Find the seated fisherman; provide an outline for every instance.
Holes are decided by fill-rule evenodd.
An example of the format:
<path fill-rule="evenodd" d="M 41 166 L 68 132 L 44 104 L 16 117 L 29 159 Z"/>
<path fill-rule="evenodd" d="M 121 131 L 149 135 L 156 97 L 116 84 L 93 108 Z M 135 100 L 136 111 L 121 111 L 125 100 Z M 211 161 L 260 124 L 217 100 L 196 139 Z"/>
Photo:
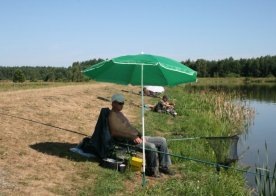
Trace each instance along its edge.
<path fill-rule="evenodd" d="M 126 140 L 133 144 L 142 149 L 142 143 L 143 139 L 140 132 L 130 124 L 129 120 L 125 116 L 122 111 L 124 104 L 124 96 L 120 94 L 116 94 L 112 96 L 112 108 L 108 117 L 109 127 L 112 137 L 118 140 Z M 159 153 L 146 150 L 146 175 L 156 177 L 160 176 L 159 172 L 169 175 L 175 174 L 168 168 L 171 164 L 171 160 L 168 154 Z M 168 153 L 167 143 L 165 138 L 161 137 L 155 137 L 145 136 L 145 148 L 150 149 L 154 151 L 160 151 L 166 153 Z"/>
<path fill-rule="evenodd" d="M 178 115 L 177 114 L 174 108 L 175 104 L 174 103 L 170 103 L 167 95 L 164 95 L 161 100 L 157 103 L 154 109 L 154 111 L 161 113 L 163 112 L 168 113 L 174 116 Z"/>

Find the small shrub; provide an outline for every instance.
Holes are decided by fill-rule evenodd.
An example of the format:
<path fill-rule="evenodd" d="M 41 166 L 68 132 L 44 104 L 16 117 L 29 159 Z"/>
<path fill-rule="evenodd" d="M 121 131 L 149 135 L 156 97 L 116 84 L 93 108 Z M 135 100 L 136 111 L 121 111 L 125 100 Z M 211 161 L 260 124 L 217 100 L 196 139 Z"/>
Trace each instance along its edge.
<path fill-rule="evenodd" d="M 17 69 L 14 74 L 13 77 L 13 82 L 16 82 L 14 83 L 18 82 L 23 83 L 25 80 L 25 76 L 23 72 L 19 69 Z"/>

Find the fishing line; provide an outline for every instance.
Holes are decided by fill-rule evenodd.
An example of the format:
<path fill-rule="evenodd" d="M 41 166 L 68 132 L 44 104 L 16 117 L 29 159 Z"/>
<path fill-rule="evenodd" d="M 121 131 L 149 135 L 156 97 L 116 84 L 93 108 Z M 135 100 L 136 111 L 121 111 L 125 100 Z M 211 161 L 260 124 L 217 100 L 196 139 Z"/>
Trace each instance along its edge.
<path fill-rule="evenodd" d="M 232 169 L 241 172 L 251 174 L 256 176 L 257 175 L 266 176 L 263 174 L 258 174 L 255 172 L 248 171 L 243 169 L 235 168 L 217 163 L 212 162 L 204 160 L 188 157 L 186 157 L 182 155 L 173 154 L 169 153 L 166 153 L 159 151 L 146 148 L 144 149 L 146 150 L 159 153 L 168 155 L 182 159 L 196 162 L 213 166 L 217 168 L 220 167 L 228 169 Z M 85 134 L 81 133 L 71 130 L 59 127 L 45 123 L 39 122 L 34 120 L 16 116 L 8 114 L 2 113 L 0 111 L 0 115 L 8 116 L 11 117 L 27 121 L 55 128 L 59 129 L 73 133 L 85 136 L 88 136 Z M 208 139 L 213 138 L 211 137 L 195 137 L 193 138 L 178 138 L 168 139 L 168 141 L 186 140 L 199 139 Z M 128 144 L 118 143 L 124 146 L 132 147 L 133 148 L 138 148 L 136 147 Z M 267 169 L 263 168 L 257 168 L 257 169 L 265 171 Z M 273 177 L 269 175 L 269 179 L 273 179 Z M 212 137 L 214 138 L 218 138 L 219 137 Z"/>
<path fill-rule="evenodd" d="M 166 140 L 168 141 L 182 141 L 189 140 L 204 139 L 231 139 L 237 137 L 238 137 L 238 135 L 234 135 L 232 136 L 219 136 L 209 137 L 211 136 L 205 137 L 199 137 L 183 138 L 172 138 Z"/>
<path fill-rule="evenodd" d="M 254 175 L 257 176 L 257 175 L 261 176 L 265 176 L 266 175 L 261 173 L 257 174 L 256 172 L 249 171 L 242 169 L 236 168 L 229 166 L 224 165 L 217 163 L 204 160 L 188 157 L 182 156 L 184 155 L 179 155 L 175 154 L 167 153 L 160 151 L 146 148 L 144 149 L 153 152 L 155 152 L 168 155 L 182 159 L 187 160 L 193 161 L 196 162 L 213 166 L 217 168 L 221 167 L 227 169 L 232 169 L 241 172 Z M 119 144 L 123 146 L 131 147 L 135 149 L 137 149 L 138 148 L 134 146 L 129 144 L 126 144 L 118 142 L 116 143 Z M 273 176 L 269 175 L 268 178 L 272 179 L 276 179 Z M 257 168 L 260 169 L 265 170 L 267 169 L 261 168 Z"/>
<path fill-rule="evenodd" d="M 0 115 L 8 116 L 11 117 L 27 121 L 39 124 L 46 126 L 49 126 L 50 127 L 59 129 L 73 133 L 85 136 L 88 136 L 85 134 L 81 133 L 71 130 L 64 128 L 59 127 L 46 123 L 40 122 L 30 119 L 25 118 L 12 115 L 3 113 L 0 112 Z"/>

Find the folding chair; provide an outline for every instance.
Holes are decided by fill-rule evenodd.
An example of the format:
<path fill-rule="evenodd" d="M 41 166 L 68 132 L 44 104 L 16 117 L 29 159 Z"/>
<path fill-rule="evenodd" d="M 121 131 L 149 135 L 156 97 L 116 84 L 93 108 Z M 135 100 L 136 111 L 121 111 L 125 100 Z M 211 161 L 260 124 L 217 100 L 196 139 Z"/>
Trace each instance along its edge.
<path fill-rule="evenodd" d="M 79 148 L 85 153 L 90 153 L 94 155 L 99 159 L 100 165 L 104 166 L 103 163 L 107 160 L 111 160 L 109 159 L 120 161 L 124 161 L 131 156 L 135 155 L 136 151 L 136 149 L 132 146 L 127 143 L 118 141 L 113 138 L 112 137 L 109 130 L 108 120 L 108 116 L 110 112 L 110 108 L 102 108 L 99 115 L 94 131 L 91 137 L 85 137 L 79 145 Z"/>

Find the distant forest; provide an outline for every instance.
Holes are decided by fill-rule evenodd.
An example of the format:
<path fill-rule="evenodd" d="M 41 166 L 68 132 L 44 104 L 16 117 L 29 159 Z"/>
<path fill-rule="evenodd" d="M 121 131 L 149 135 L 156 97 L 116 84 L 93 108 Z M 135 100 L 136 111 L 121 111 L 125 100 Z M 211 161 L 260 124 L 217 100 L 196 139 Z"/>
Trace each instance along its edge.
<path fill-rule="evenodd" d="M 245 59 L 234 60 L 232 57 L 221 60 L 214 60 L 210 61 L 201 59 L 194 61 L 188 60 L 180 62 L 198 72 L 198 77 L 276 77 L 276 56 L 265 56 L 263 57 Z M 24 82 L 25 80 L 29 80 L 33 82 L 40 80 L 52 82 L 55 81 L 69 81 L 78 82 L 90 80 L 84 76 L 81 71 L 90 66 L 98 63 L 103 61 L 103 59 L 94 59 L 82 62 L 75 62 L 67 68 L 61 67 L 33 67 L 29 66 L 15 67 L 0 66 L 0 80 L 12 80 L 15 82 Z"/>

